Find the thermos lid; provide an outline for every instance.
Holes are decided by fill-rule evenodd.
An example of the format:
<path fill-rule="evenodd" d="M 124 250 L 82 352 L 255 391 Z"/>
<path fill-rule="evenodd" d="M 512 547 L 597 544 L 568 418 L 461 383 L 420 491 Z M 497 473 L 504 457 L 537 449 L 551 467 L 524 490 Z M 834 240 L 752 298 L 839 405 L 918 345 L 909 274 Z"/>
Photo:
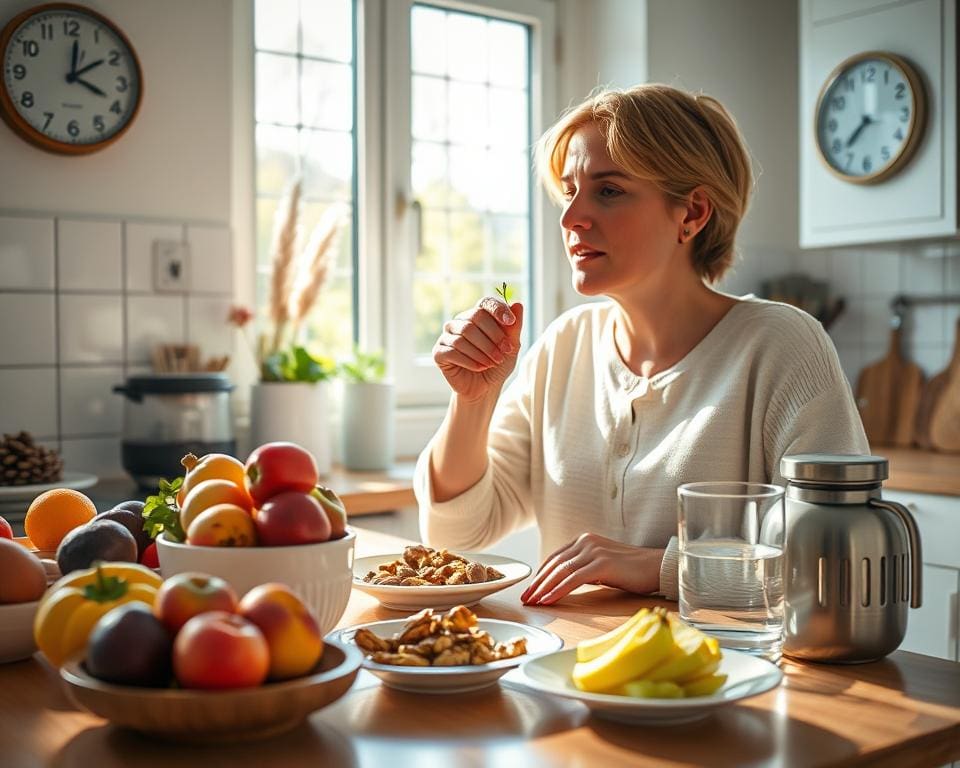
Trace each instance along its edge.
<path fill-rule="evenodd" d="M 784 478 L 790 481 L 826 484 L 873 484 L 880 483 L 888 477 L 888 460 L 884 457 L 869 455 L 835 454 L 794 454 L 781 458 L 780 471 Z"/>

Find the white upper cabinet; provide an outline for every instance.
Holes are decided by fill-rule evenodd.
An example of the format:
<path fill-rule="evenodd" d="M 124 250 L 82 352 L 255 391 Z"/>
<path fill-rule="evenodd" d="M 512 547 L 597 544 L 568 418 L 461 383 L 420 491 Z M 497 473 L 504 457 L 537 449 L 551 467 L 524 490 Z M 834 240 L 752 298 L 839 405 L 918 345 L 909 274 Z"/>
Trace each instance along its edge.
<path fill-rule="evenodd" d="M 830 0 L 800 0 L 801 65 L 800 70 L 800 242 L 804 248 L 949 237 L 957 235 L 957 149 L 956 4 L 954 0 Z M 880 54 L 877 68 L 864 61 L 838 76 L 838 68 L 844 62 L 869 52 Z M 918 77 L 914 83 L 897 67 L 887 65 L 890 60 L 903 62 Z M 925 103 L 925 109 L 912 109 L 911 90 L 920 91 L 916 101 Z M 879 174 L 887 160 L 897 166 L 893 172 Z M 909 140 L 911 127 L 920 126 L 915 142 Z"/>

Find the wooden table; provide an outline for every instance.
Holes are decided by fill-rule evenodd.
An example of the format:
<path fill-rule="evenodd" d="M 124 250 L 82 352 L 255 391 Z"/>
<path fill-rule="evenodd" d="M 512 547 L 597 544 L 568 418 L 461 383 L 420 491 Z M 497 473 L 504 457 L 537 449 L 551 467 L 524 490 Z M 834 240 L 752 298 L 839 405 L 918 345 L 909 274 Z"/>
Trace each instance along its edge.
<path fill-rule="evenodd" d="M 0 764 L 6 768 L 47 765 L 78 768 L 122 766 L 257 766 L 469 767 L 706 765 L 715 766 L 829 766 L 833 765 L 938 766 L 960 757 L 960 664 L 898 651 L 881 662 L 854 666 L 809 665 L 784 661 L 785 682 L 779 689 L 718 711 L 708 719 L 688 725 L 661 727 L 626 726 L 593 718 L 582 705 L 529 692 L 507 678 L 498 686 L 470 694 L 430 696 L 398 692 L 382 687 L 377 679 L 363 671 L 349 694 L 292 732 L 263 742 L 200 748 L 154 741 L 114 728 L 98 718 L 74 710 L 62 692 L 55 671 L 36 659 L 0 667 Z M 602 588 L 586 588 L 551 608 L 526 608 L 518 600 L 520 584 L 482 602 L 477 613 L 547 627 L 571 644 L 615 626 L 641 606 L 661 602 Z M 402 616 L 379 606 L 374 599 L 355 590 L 341 625 Z M 394 553 L 406 542 L 391 536 L 359 530 L 357 556 Z"/>

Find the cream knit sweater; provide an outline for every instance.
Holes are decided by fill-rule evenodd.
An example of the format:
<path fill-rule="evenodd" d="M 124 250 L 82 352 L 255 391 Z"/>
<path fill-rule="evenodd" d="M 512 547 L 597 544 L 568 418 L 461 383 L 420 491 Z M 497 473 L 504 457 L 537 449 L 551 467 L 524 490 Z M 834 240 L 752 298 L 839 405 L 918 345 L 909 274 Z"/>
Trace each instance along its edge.
<path fill-rule="evenodd" d="M 795 452 L 869 453 L 868 445 L 855 404 L 831 341 L 816 319 L 788 305 L 746 297 L 733 306 L 705 338 L 676 365 L 649 378 L 634 375 L 623 363 L 613 343 L 614 304 L 608 302 L 584 304 L 557 317 L 520 361 L 515 379 L 502 393 L 493 416 L 488 443 L 488 468 L 481 480 L 458 497 L 443 503 L 434 502 L 428 472 L 432 440 L 420 455 L 413 483 L 419 504 L 421 536 L 427 544 L 461 550 L 480 550 L 515 530 L 537 523 L 541 534 L 541 558 L 587 531 L 637 546 L 666 548 L 660 572 L 660 593 L 677 599 L 677 487 L 686 482 L 743 480 L 785 484 L 778 468 L 781 456 Z"/>

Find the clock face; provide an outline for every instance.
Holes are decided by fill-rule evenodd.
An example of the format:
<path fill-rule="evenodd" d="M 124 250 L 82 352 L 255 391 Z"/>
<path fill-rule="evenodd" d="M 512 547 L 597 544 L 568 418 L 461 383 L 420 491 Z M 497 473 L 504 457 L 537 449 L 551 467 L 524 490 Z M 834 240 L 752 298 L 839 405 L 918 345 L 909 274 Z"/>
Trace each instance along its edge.
<path fill-rule="evenodd" d="M 15 19 L 4 33 L 2 88 L 0 94 L 4 116 L 17 132 L 46 149 L 69 153 L 82 153 L 101 148 L 117 137 L 131 122 L 139 106 L 141 87 L 140 68 L 132 48 L 122 33 L 106 19 L 86 8 L 57 4 L 38 8 Z"/>
<path fill-rule="evenodd" d="M 884 179 L 903 167 L 916 145 L 923 127 L 923 93 L 920 79 L 909 65 L 897 56 L 869 52 L 850 59 L 838 68 L 825 85 L 817 105 L 816 138 L 818 149 L 831 171 L 845 180 L 861 183 L 872 183 Z"/>

